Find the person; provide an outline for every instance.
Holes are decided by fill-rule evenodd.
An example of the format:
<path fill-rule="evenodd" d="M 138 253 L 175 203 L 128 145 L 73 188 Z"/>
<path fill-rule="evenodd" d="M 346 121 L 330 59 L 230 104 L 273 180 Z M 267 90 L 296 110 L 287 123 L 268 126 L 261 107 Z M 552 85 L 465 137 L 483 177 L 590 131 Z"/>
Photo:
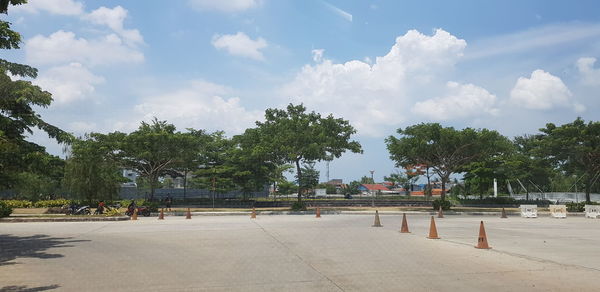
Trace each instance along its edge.
<path fill-rule="evenodd" d="M 165 199 L 165 204 L 168 211 L 171 211 L 172 198 L 171 198 L 170 194 L 167 194 L 167 197 Z"/>
<path fill-rule="evenodd" d="M 95 212 L 97 214 L 102 214 L 104 213 L 105 205 L 104 201 L 102 200 L 100 200 L 100 201 L 97 208 Z"/>

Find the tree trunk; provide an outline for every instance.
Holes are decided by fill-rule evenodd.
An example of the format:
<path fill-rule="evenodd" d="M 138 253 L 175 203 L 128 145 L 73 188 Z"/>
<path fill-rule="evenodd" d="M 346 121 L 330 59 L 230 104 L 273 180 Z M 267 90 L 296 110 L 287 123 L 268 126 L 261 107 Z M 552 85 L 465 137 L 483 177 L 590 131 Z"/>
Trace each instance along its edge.
<path fill-rule="evenodd" d="M 148 200 L 151 201 L 153 201 L 155 192 L 155 186 L 156 188 L 158 178 L 157 178 L 153 176 L 148 177 L 150 178 L 150 196 Z"/>
<path fill-rule="evenodd" d="M 298 203 L 301 203 L 301 196 L 302 192 L 301 179 L 302 176 L 301 175 L 300 161 L 299 159 L 295 161 L 296 166 L 297 170 L 298 182 L 298 195 L 297 200 L 298 198 Z"/>
<path fill-rule="evenodd" d="M 593 177 L 588 175 L 589 178 L 588 179 L 586 183 L 585 189 L 586 199 L 586 203 L 591 203 L 591 196 L 590 196 L 592 184 L 594 182 L 592 181 Z"/>
<path fill-rule="evenodd" d="M 446 196 L 446 183 L 448 180 L 448 178 L 446 177 L 442 177 L 441 184 L 442 182 L 441 199 L 443 201 L 444 201 Z"/>

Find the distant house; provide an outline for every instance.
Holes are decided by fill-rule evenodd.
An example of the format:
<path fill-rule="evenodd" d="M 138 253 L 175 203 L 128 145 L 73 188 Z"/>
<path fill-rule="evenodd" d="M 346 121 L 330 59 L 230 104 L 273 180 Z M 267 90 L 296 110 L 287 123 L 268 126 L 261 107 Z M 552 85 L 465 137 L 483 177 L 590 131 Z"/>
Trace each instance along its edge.
<path fill-rule="evenodd" d="M 387 193 L 391 192 L 391 190 L 385 186 L 381 184 L 361 184 L 358 188 L 358 190 L 365 194 L 381 192 L 383 193 Z"/>

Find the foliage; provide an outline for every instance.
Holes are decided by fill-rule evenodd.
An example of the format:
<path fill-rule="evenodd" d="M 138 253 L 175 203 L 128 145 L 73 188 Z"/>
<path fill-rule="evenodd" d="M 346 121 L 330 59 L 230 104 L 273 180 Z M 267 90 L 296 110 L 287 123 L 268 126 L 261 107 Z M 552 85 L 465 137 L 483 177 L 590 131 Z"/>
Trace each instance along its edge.
<path fill-rule="evenodd" d="M 448 200 L 447 200 L 439 198 L 432 201 L 434 211 L 435 210 L 439 210 L 440 205 L 442 208 L 442 210 L 450 210 L 451 206 L 452 208 L 452 203 Z"/>
<path fill-rule="evenodd" d="M 287 181 L 280 182 L 277 186 L 277 193 L 280 195 L 287 195 L 293 193 L 298 190 L 297 184 L 293 183 L 295 182 L 290 182 L 286 180 Z"/>
<path fill-rule="evenodd" d="M 362 178 L 361 176 L 360 183 L 363 184 L 375 184 L 375 182 L 373 178 L 367 176 L 363 176 Z"/>
<path fill-rule="evenodd" d="M 267 153 L 270 161 L 278 165 L 286 163 L 291 163 L 295 165 L 298 178 L 302 181 L 302 173 L 301 164 L 305 163 L 338 158 L 346 151 L 351 151 L 357 153 L 363 153 L 359 142 L 349 140 L 356 131 L 347 120 L 337 119 L 330 115 L 325 118 L 315 112 L 307 113 L 305 106 L 289 104 L 285 110 L 277 109 L 267 109 L 265 113 L 265 122 L 256 122 L 259 138 L 256 147 Z M 301 202 L 302 186 L 299 183 L 298 201 Z"/>
<path fill-rule="evenodd" d="M 600 203 L 596 202 L 568 202 L 566 203 L 567 211 L 570 212 L 584 212 L 585 210 L 585 205 L 600 205 Z"/>
<path fill-rule="evenodd" d="M 325 186 L 326 190 L 326 194 L 337 194 L 337 190 L 335 186 L 330 184 L 326 184 Z"/>
<path fill-rule="evenodd" d="M 4 201 L 0 200 L 0 218 L 3 217 L 8 217 L 12 212 L 12 207 L 11 207 Z"/>
<path fill-rule="evenodd" d="M 497 132 L 484 129 L 478 130 L 467 128 L 458 131 L 452 127 L 443 127 L 437 123 L 424 123 L 410 126 L 405 129 L 398 129 L 399 138 L 391 136 L 386 139 L 386 144 L 392 160 L 396 162 L 397 166 L 406 167 L 412 165 L 426 164 L 440 177 L 442 184 L 442 192 L 441 199 L 445 200 L 445 187 L 451 174 L 461 172 L 465 166 L 482 159 L 502 154 L 510 146 L 510 141 Z"/>
<path fill-rule="evenodd" d="M 64 169 L 64 161 L 57 159 L 61 162 L 59 168 L 57 166 L 60 177 L 52 177 L 40 174 L 29 172 L 23 172 L 17 175 L 18 181 L 14 188 L 18 194 L 18 198 L 26 198 L 33 201 L 36 201 L 45 197 L 50 196 L 60 190 L 60 184 Z"/>
<path fill-rule="evenodd" d="M 104 213 L 105 216 L 109 217 L 113 217 L 122 216 L 122 213 L 117 209 L 107 209 Z"/>
<path fill-rule="evenodd" d="M 109 201 L 117 198 L 121 182 L 128 180 L 122 176 L 120 172 L 118 157 L 115 156 L 116 146 L 107 136 L 102 134 L 93 133 L 83 138 L 75 140 L 71 147 L 71 153 L 67 161 L 65 172 L 65 186 L 75 198 L 85 200 L 90 204 L 100 200 Z"/>
<path fill-rule="evenodd" d="M 307 209 L 306 204 L 304 202 L 300 201 L 294 201 L 294 202 L 291 206 L 291 210 L 294 211 L 306 211 Z"/>
<path fill-rule="evenodd" d="M 569 174 L 574 174 L 585 177 L 584 185 L 586 196 L 586 201 L 590 203 L 590 195 L 593 185 L 597 182 L 600 175 L 600 122 L 589 122 L 586 124 L 581 118 L 577 118 L 574 122 L 558 126 L 548 122 L 545 128 L 539 129 L 543 134 L 540 135 L 542 146 L 541 150 L 543 154 L 548 156 L 555 166 Z"/>
<path fill-rule="evenodd" d="M 300 177 L 296 173 L 296 178 L 300 185 L 300 189 L 305 190 L 310 190 L 318 185 L 319 179 L 320 174 L 318 170 L 316 170 L 314 166 L 316 164 L 313 162 L 311 163 L 306 163 L 302 166 L 301 171 L 303 175 Z"/>
<path fill-rule="evenodd" d="M 351 181 L 344 190 L 344 194 L 346 195 L 350 195 L 359 194 L 360 192 L 359 188 L 361 184 L 360 182 L 356 181 Z"/>
<path fill-rule="evenodd" d="M 26 136 L 33 133 L 33 128 L 38 128 L 60 143 L 67 143 L 72 139 L 71 135 L 44 121 L 35 109 L 48 107 L 52 101 L 51 94 L 34 85 L 31 81 L 19 80 L 14 80 L 10 77 L 20 77 L 35 78 L 37 74 L 37 69 L 25 65 L 13 63 L 0 58 L 0 188 L 14 188 L 19 182 L 19 175 L 25 172 L 42 173 L 46 169 L 36 167 L 48 156 L 44 147 L 25 140 Z M 21 34 L 10 29 L 10 23 L 0 20 L 0 49 L 19 49 L 21 41 Z M 1 10 L 6 11 L 9 4 L 20 4 L 26 2 L 21 0 L 3 0 Z"/>
<path fill-rule="evenodd" d="M 5 200 L 1 201 L 3 202 L 8 206 L 14 209 L 15 208 L 29 208 L 33 207 L 33 203 L 31 201 L 27 200 Z"/>
<path fill-rule="evenodd" d="M 71 200 L 65 199 L 57 199 L 53 200 L 43 200 L 33 203 L 33 207 L 38 208 L 39 208 L 60 207 L 71 204 L 73 202 Z"/>

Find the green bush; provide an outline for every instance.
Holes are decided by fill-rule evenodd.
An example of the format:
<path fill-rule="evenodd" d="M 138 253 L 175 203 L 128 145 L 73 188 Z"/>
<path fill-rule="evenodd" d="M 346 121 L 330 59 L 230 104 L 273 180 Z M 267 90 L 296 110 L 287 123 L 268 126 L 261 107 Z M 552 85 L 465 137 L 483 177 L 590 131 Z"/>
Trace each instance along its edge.
<path fill-rule="evenodd" d="M 0 218 L 3 217 L 8 217 L 12 212 L 12 208 L 4 201 L 0 201 Z"/>
<path fill-rule="evenodd" d="M 35 208 L 42 208 L 59 207 L 71 204 L 71 201 L 66 199 L 57 199 L 53 200 L 44 200 L 38 201 L 33 204 Z"/>
<path fill-rule="evenodd" d="M 13 209 L 16 208 L 31 208 L 33 205 L 31 201 L 27 200 L 4 200 L 3 202 L 9 207 Z"/>
<path fill-rule="evenodd" d="M 121 212 L 117 209 L 107 209 L 104 214 L 105 216 L 109 217 L 122 216 Z"/>
<path fill-rule="evenodd" d="M 158 202 L 154 202 L 144 201 L 142 205 L 139 206 L 147 206 L 151 213 L 152 212 L 158 212 L 159 203 Z"/>
<path fill-rule="evenodd" d="M 292 204 L 291 209 L 293 211 L 306 211 L 307 209 L 306 204 L 304 202 L 300 202 L 296 201 Z"/>
<path fill-rule="evenodd" d="M 568 202 L 565 204 L 567 208 L 568 213 L 569 212 L 584 212 L 585 210 L 585 205 L 599 205 L 600 203 L 594 202 L 587 203 L 585 202 L 577 202 L 579 203 L 573 202 Z"/>
<path fill-rule="evenodd" d="M 439 210 L 440 205 L 441 206 L 443 210 L 450 210 L 451 206 L 452 208 L 452 203 L 448 200 L 442 200 L 441 198 L 437 198 L 439 199 L 436 199 L 432 202 L 434 211 L 435 210 Z"/>

